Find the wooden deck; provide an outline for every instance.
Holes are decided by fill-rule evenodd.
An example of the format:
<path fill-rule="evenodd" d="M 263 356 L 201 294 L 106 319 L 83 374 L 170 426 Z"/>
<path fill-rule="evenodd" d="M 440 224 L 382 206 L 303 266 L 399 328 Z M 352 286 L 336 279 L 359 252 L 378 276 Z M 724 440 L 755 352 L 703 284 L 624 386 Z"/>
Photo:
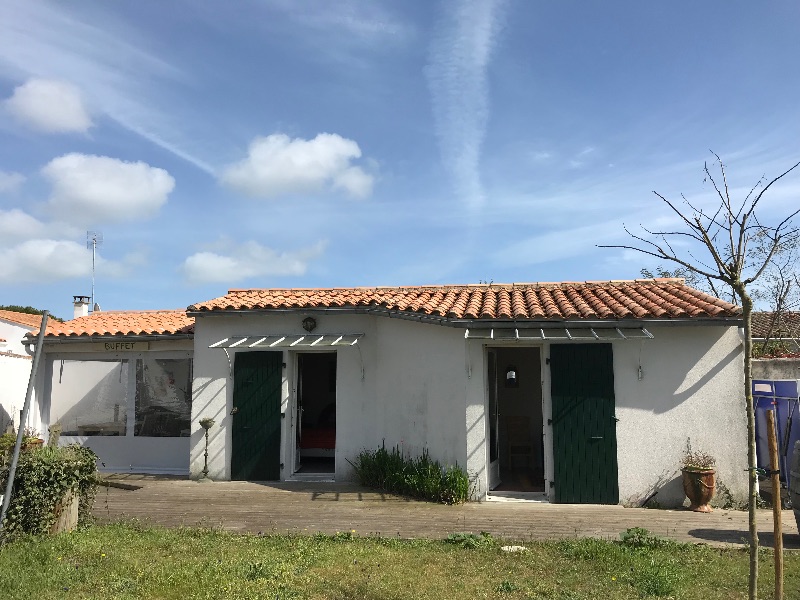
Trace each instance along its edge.
<path fill-rule="evenodd" d="M 655 510 L 593 505 L 567 505 L 519 502 L 487 502 L 450 506 L 414 501 L 344 483 L 198 482 L 186 480 L 139 476 L 117 476 L 113 480 L 129 488 L 100 487 L 93 511 L 99 522 L 133 518 L 169 527 L 204 525 L 245 532 L 313 534 L 355 530 L 358 535 L 398 536 L 404 538 L 442 538 L 453 532 L 489 532 L 495 536 L 518 541 L 581 537 L 617 539 L 621 532 L 631 527 L 643 527 L 658 535 L 682 541 L 720 545 L 742 545 L 747 535 L 747 512 L 718 510 L 711 514 L 700 514 L 682 510 Z M 800 540 L 792 512 L 784 511 L 784 543 L 786 548 L 800 549 Z M 772 546 L 772 512 L 761 510 L 758 516 L 761 544 Z"/>

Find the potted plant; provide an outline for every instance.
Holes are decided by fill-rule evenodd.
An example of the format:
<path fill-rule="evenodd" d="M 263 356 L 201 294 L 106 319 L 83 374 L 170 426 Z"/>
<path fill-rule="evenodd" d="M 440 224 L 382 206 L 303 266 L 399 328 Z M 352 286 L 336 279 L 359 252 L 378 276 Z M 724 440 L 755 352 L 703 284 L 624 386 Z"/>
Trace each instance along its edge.
<path fill-rule="evenodd" d="M 29 427 L 25 427 L 23 434 L 22 449 L 27 450 L 40 447 L 43 445 L 44 441 L 39 435 L 39 432 Z"/>
<path fill-rule="evenodd" d="M 689 510 L 707 513 L 713 511 L 709 504 L 714 495 L 716 483 L 716 459 L 705 452 L 693 451 L 689 445 L 681 463 L 684 491 L 690 502 Z"/>

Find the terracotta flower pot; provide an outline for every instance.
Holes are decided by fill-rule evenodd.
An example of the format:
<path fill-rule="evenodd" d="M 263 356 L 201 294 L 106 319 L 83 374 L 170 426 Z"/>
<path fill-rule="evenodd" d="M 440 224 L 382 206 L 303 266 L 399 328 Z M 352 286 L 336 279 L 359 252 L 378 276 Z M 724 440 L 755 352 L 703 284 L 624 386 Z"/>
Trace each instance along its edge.
<path fill-rule="evenodd" d="M 713 509 L 708 505 L 714 495 L 715 491 L 716 480 L 715 476 L 716 472 L 714 469 L 700 470 L 682 469 L 684 491 L 690 502 L 690 511 L 709 513 Z"/>
<path fill-rule="evenodd" d="M 31 439 L 24 440 L 21 446 L 21 450 L 28 450 L 40 447 L 43 445 L 44 441 L 43 439 L 37 439 L 29 438 Z"/>

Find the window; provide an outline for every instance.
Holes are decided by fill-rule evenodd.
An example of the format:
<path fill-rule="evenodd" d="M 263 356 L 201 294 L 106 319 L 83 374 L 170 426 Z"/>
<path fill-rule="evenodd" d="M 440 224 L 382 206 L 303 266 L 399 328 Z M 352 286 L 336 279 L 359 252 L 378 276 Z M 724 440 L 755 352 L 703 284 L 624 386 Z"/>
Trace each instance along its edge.
<path fill-rule="evenodd" d="M 142 437 L 185 437 L 190 435 L 191 403 L 191 360 L 187 358 L 181 359 L 158 359 L 148 357 L 136 360 L 136 386 L 134 435 Z"/>
<path fill-rule="evenodd" d="M 50 423 L 61 423 L 63 436 L 124 436 L 126 432 L 128 397 L 128 361 L 122 360 L 105 361 L 55 360 L 53 364 L 53 371 L 51 381 L 51 392 Z"/>

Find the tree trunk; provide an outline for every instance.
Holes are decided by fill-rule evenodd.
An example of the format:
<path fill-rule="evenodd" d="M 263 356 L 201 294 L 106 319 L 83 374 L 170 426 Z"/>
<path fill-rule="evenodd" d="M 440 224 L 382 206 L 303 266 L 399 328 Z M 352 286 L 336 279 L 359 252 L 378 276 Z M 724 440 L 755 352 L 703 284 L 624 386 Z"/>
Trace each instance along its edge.
<path fill-rule="evenodd" d="M 744 324 L 744 380 L 747 418 L 748 453 L 749 505 L 749 552 L 750 564 L 748 596 L 749 600 L 757 600 L 758 564 L 758 535 L 756 519 L 756 512 L 758 501 L 758 489 L 757 470 L 755 412 L 752 385 L 752 315 L 753 303 L 744 286 L 740 284 L 737 288 L 737 292 L 742 301 Z"/>

